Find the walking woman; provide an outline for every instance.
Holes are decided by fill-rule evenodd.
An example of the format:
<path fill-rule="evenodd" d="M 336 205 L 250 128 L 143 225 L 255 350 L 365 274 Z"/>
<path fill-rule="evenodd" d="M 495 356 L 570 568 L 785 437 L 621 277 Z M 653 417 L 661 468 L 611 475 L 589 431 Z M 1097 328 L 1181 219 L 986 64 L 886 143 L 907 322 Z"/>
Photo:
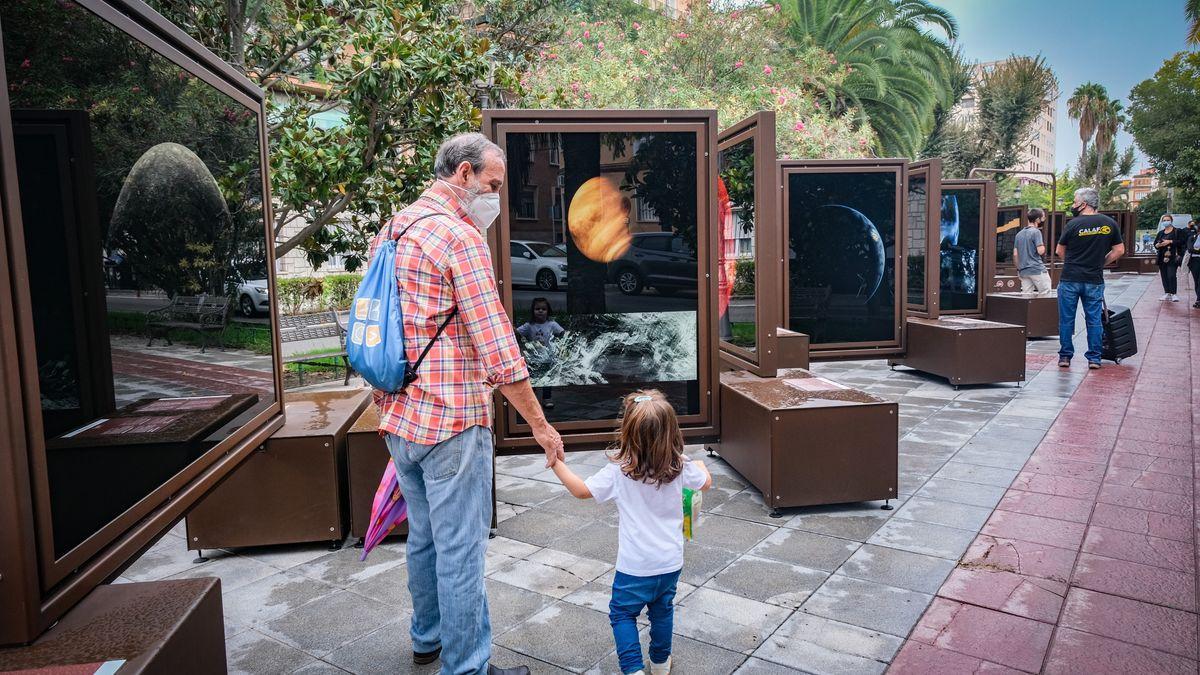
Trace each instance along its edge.
<path fill-rule="evenodd" d="M 1188 267 L 1191 273 L 1193 280 L 1193 289 L 1196 296 L 1196 301 L 1193 305 L 1194 308 L 1200 309 L 1200 231 L 1191 228 L 1186 249 L 1188 254 Z"/>
<path fill-rule="evenodd" d="M 1167 301 L 1178 302 L 1177 287 L 1177 274 L 1187 242 L 1185 231 L 1173 226 L 1173 222 L 1169 221 L 1166 227 L 1158 232 L 1154 241 L 1154 246 L 1157 251 L 1156 260 L 1159 269 L 1164 291 L 1161 301 Z"/>

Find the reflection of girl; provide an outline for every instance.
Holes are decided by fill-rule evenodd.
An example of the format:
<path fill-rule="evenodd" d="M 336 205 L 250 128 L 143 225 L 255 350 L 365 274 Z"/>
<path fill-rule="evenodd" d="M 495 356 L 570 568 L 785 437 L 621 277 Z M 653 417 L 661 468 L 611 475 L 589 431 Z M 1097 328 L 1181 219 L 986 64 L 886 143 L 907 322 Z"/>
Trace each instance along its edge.
<path fill-rule="evenodd" d="M 718 290 L 720 338 L 724 340 L 731 340 L 733 336 L 728 310 L 733 290 L 736 272 L 736 242 L 735 221 L 730 197 L 723 178 L 718 177 L 718 219 L 721 235 L 721 243 L 719 248 L 718 283 Z"/>
<path fill-rule="evenodd" d="M 565 333 L 565 329 L 551 318 L 553 310 L 549 300 L 543 297 L 533 298 L 531 305 L 531 321 L 523 324 L 517 328 L 518 334 L 529 340 L 535 340 L 547 347 L 547 358 L 550 363 L 557 359 L 551 344 L 553 339 Z M 550 386 L 542 386 L 543 408 L 553 408 Z"/>

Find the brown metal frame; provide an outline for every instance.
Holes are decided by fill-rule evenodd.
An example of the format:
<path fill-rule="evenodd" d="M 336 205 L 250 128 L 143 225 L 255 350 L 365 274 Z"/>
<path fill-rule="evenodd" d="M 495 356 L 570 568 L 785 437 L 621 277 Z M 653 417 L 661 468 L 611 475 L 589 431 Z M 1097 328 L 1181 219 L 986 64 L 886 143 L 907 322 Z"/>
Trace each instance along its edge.
<path fill-rule="evenodd" d="M 907 303 L 907 255 L 910 243 L 906 241 L 906 262 L 904 271 L 906 294 L 906 310 L 908 316 L 936 318 L 940 313 L 940 212 L 942 185 L 942 160 L 938 157 L 909 164 L 905 188 L 906 197 L 912 182 L 914 175 L 924 175 L 927 187 L 926 242 L 924 296 L 924 309 L 919 308 Z M 905 225 L 908 221 L 908 211 L 905 207 Z M 907 226 L 904 229 L 907 240 L 909 230 Z"/>
<path fill-rule="evenodd" d="M 905 349 L 905 322 L 907 314 L 907 281 L 906 277 L 907 237 L 903 230 L 907 219 L 907 171 L 908 163 L 906 159 L 869 158 L 848 160 L 786 159 L 777 161 L 779 182 L 778 203 L 783 241 L 787 241 L 789 229 L 787 202 L 788 198 L 788 177 L 793 174 L 814 173 L 894 173 L 896 178 L 896 197 L 894 217 L 895 229 L 894 287 L 896 295 L 894 313 L 895 339 L 887 341 L 810 344 L 812 359 L 876 357 L 903 353 Z M 790 329 L 790 277 L 788 256 L 783 255 L 783 326 Z M 787 245 L 780 251 L 787 251 Z"/>
<path fill-rule="evenodd" d="M 763 377 L 775 377 L 779 362 L 778 330 L 782 323 L 784 289 L 782 267 L 783 234 L 778 213 L 774 186 L 778 183 L 776 159 L 776 119 L 774 111 L 761 111 L 718 133 L 718 160 L 720 152 L 749 140 L 754 141 L 755 230 L 754 234 L 756 353 L 723 340 L 719 342 L 720 358 L 734 367 L 744 369 Z"/>
<path fill-rule="evenodd" d="M 696 135 L 697 161 L 697 212 L 699 216 L 697 249 L 697 319 L 699 323 L 698 375 L 700 391 L 704 397 L 699 414 L 678 417 L 684 436 L 697 442 L 714 439 L 719 435 L 718 335 L 712 300 L 717 295 L 716 258 L 716 177 L 717 119 L 715 110 L 544 110 L 496 109 L 484 111 L 482 129 L 487 137 L 504 148 L 507 133 L 608 132 L 690 132 Z M 495 428 L 497 451 L 501 454 L 541 452 L 528 424 L 520 423 L 515 410 L 497 393 L 495 397 Z M 512 315 L 513 307 L 509 256 L 509 212 L 507 191 L 502 191 L 500 222 L 487 233 L 503 307 Z M 558 422 L 554 424 L 569 449 L 584 449 L 605 446 L 615 441 L 618 419 Z"/>
<path fill-rule="evenodd" d="M 1028 206 L 1020 203 L 1019 205 L 997 206 L 995 220 L 992 230 L 992 238 L 994 247 L 992 256 L 994 268 L 992 277 L 993 281 L 997 275 L 1016 275 L 1017 271 L 1016 267 L 1011 264 L 1000 265 L 995 259 L 999 252 L 999 213 L 1002 211 L 1018 211 L 1020 222 L 1018 232 L 1028 224 Z"/>
<path fill-rule="evenodd" d="M 993 251 L 995 240 L 994 234 L 996 213 L 996 185 L 994 181 L 981 179 L 942 180 L 943 193 L 948 190 L 977 190 L 980 194 L 980 235 L 979 254 L 981 262 L 978 271 L 981 277 L 976 280 L 976 305 L 970 309 L 953 310 L 939 309 L 939 314 L 944 316 L 981 317 L 985 314 L 986 296 L 991 287 L 995 272 L 995 263 Z"/>
<path fill-rule="evenodd" d="M 3 224 L 0 233 L 0 299 L 0 390 L 3 402 L 0 417 L 0 553 L 0 645 L 29 642 L 100 584 L 118 573 L 165 532 L 199 498 L 239 464 L 249 452 L 282 425 L 282 375 L 277 314 L 271 314 L 276 399 L 251 420 L 101 530 L 61 557 L 55 557 L 52 544 L 48 478 L 41 427 L 41 414 L 24 247 L 6 76 L 0 67 L 0 202 Z M 203 81 L 257 113 L 267 259 L 274 259 L 265 123 L 264 94 L 239 73 L 138 0 L 75 0 L 80 6 Z M 274 265 L 268 265 L 269 293 L 275 293 Z"/>

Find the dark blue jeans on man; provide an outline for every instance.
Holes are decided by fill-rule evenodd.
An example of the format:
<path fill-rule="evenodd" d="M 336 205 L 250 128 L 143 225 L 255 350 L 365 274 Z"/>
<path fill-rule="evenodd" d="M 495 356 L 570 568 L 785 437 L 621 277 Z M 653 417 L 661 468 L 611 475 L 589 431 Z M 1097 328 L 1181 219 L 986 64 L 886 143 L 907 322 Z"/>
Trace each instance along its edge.
<path fill-rule="evenodd" d="M 1089 363 L 1099 363 L 1101 359 L 1103 330 L 1102 318 L 1104 294 L 1104 283 L 1090 283 L 1060 280 L 1058 288 L 1060 359 L 1069 361 L 1074 355 L 1073 337 L 1075 329 L 1075 321 L 1078 303 L 1082 301 L 1085 320 L 1088 348 L 1084 356 Z"/>
<path fill-rule="evenodd" d="M 632 576 L 618 571 L 615 575 L 610 602 L 610 620 L 613 630 L 621 673 L 634 673 L 644 669 L 644 665 L 636 621 L 643 608 L 647 608 L 650 630 L 649 656 L 652 664 L 664 664 L 671 653 L 673 622 L 673 605 L 680 571 L 645 577 Z"/>

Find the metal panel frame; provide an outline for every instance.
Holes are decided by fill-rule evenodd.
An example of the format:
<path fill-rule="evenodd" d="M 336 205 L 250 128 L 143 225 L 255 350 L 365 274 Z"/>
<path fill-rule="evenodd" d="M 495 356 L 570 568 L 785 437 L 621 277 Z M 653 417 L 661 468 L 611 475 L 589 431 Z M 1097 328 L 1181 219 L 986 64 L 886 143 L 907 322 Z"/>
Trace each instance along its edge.
<path fill-rule="evenodd" d="M 761 111 L 721 131 L 718 136 L 718 161 L 720 152 L 750 139 L 754 140 L 755 226 L 754 232 L 756 352 L 719 340 L 720 356 L 726 363 L 764 377 L 775 377 L 779 362 L 778 328 L 782 326 L 784 289 L 783 284 L 783 230 L 780 223 L 774 186 L 778 183 L 776 157 L 776 117 L 774 111 Z"/>
<path fill-rule="evenodd" d="M 1000 211 L 1018 211 L 1020 222 L 1018 232 L 1028 225 L 1028 205 L 997 206 L 995 220 L 991 230 L 993 243 L 992 260 L 994 267 L 992 277 L 993 281 L 997 275 L 1013 275 L 1017 274 L 1017 268 L 1010 263 L 1002 265 L 995 259 L 999 254 L 999 238 L 1000 234 L 998 230 L 1000 222 L 999 215 Z"/>
<path fill-rule="evenodd" d="M 922 308 L 907 303 L 906 291 L 906 315 L 927 318 L 936 318 L 940 312 L 940 210 L 942 187 L 942 160 L 938 157 L 909 164 L 905 188 L 906 197 L 914 176 L 921 175 L 926 179 L 927 191 L 926 236 L 924 307 Z M 907 292 L 907 261 L 905 267 L 905 286 Z M 905 222 L 907 226 L 908 211 L 905 207 Z M 904 232 L 908 236 L 909 229 L 906 225 Z M 909 245 L 906 241 L 906 260 Z"/>
<path fill-rule="evenodd" d="M 276 399 L 251 420 L 95 534 L 61 557 L 55 557 L 52 544 L 48 478 L 41 428 L 40 394 L 36 376 L 35 351 L 7 84 L 4 69 L 0 68 L 0 202 L 3 224 L 0 235 L 0 331 L 0 468 L 0 630 L 0 644 L 29 642 L 104 581 L 115 576 L 163 534 L 199 498 L 239 464 L 247 454 L 282 424 L 282 373 L 277 315 L 271 314 Z M 75 0 L 82 8 L 257 113 L 267 259 L 274 259 L 263 92 L 230 66 L 138 0 Z M 268 265 L 269 293 L 275 293 L 274 265 Z"/>
<path fill-rule="evenodd" d="M 980 276 L 976 281 L 976 305 L 971 309 L 951 310 L 939 309 L 939 314 L 947 316 L 982 317 L 985 313 L 987 292 L 990 290 L 995 273 L 995 262 L 992 250 L 996 239 L 988 233 L 994 233 L 996 213 L 996 186 L 994 181 L 981 179 L 942 180 L 942 191 L 953 189 L 959 190 L 972 189 L 980 191 L 980 238 L 979 254 L 981 262 L 977 272 Z M 939 289 L 940 287 L 940 263 L 939 265 Z"/>
<path fill-rule="evenodd" d="M 905 349 L 905 321 L 907 314 L 907 290 L 906 279 L 907 237 L 903 229 L 906 222 L 907 186 L 907 159 L 868 158 L 847 160 L 786 159 L 778 161 L 779 180 L 778 201 L 783 243 L 788 240 L 790 227 L 787 205 L 789 176 L 793 174 L 814 173 L 891 173 L 895 174 L 896 194 L 894 217 L 894 238 L 895 244 L 893 280 L 896 295 L 893 319 L 895 338 L 887 341 L 810 344 L 812 360 L 836 358 L 870 358 L 903 353 Z M 788 256 L 783 255 L 783 326 L 790 329 L 790 277 Z M 786 243 L 781 251 L 787 250 Z"/>
<path fill-rule="evenodd" d="M 696 134 L 698 239 L 697 244 L 697 319 L 699 323 L 698 372 L 701 412 L 695 415 L 680 415 L 679 420 L 685 438 L 698 442 L 715 439 L 719 434 L 718 338 L 712 300 L 717 295 L 716 258 L 716 177 L 717 119 L 715 110 L 545 110 L 493 109 L 484 111 L 482 129 L 487 137 L 504 148 L 507 133 L 604 132 L 690 132 Z M 516 412 L 500 394 L 495 393 L 495 428 L 497 451 L 501 454 L 536 453 L 541 451 L 528 425 L 519 421 Z M 498 225 L 489 229 L 488 238 L 503 306 L 510 315 L 513 311 L 510 262 L 508 257 L 510 228 L 507 190 L 501 192 L 501 212 Z M 619 419 L 554 422 L 568 449 L 578 450 L 609 446 L 616 440 Z"/>

